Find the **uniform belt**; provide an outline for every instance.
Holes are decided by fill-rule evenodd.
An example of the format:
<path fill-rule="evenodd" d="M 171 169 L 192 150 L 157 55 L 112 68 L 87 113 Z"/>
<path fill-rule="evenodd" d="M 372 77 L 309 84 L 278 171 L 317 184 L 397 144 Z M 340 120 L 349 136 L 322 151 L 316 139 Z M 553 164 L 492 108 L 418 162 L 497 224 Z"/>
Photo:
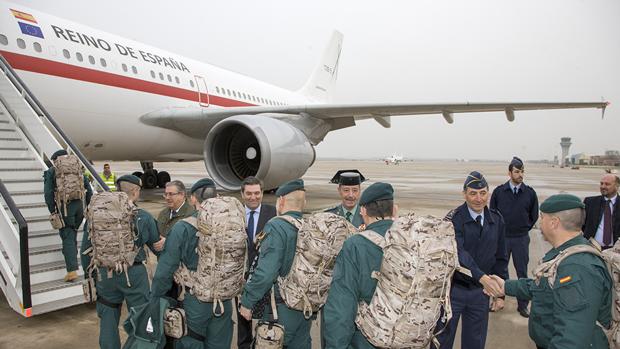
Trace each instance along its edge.
<path fill-rule="evenodd" d="M 102 304 L 111 308 L 121 308 L 122 304 L 123 303 L 113 303 L 106 300 L 99 296 L 97 298 L 97 302 L 101 303 Z"/>
<path fill-rule="evenodd" d="M 196 340 L 201 342 L 205 342 L 206 341 L 206 337 L 199 334 L 194 331 L 189 327 L 188 328 L 188 336 Z"/>

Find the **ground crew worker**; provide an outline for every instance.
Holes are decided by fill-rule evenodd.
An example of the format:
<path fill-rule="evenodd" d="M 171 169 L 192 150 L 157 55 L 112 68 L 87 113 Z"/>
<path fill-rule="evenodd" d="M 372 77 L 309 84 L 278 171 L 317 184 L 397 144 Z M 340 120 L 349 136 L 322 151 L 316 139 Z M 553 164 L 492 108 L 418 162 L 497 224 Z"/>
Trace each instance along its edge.
<path fill-rule="evenodd" d="M 101 178 L 111 191 L 116 191 L 116 174 L 112 172 L 111 173 L 110 165 L 106 163 L 103 167 L 103 172 L 99 174 Z"/>
<path fill-rule="evenodd" d="M 134 231 L 136 235 L 135 245 L 139 250 L 134 260 L 134 265 L 128 268 L 127 275 L 123 272 L 114 272 L 109 274 L 107 268 L 100 268 L 96 271 L 97 275 L 96 287 L 97 297 L 97 314 L 100 320 L 99 344 L 102 349 L 121 349 L 121 344 L 118 330 L 122 304 L 126 302 L 127 309 L 146 303 L 149 296 L 149 284 L 147 272 L 145 265 L 146 254 L 142 246 L 146 244 L 154 253 L 158 253 L 153 245 L 160 240 L 155 219 L 146 211 L 139 208 L 134 220 Z M 140 178 L 132 175 L 125 175 L 118 178 L 116 185 L 118 189 L 128 195 L 129 201 L 136 204 L 140 196 L 141 184 Z M 81 249 L 82 253 L 81 257 L 83 269 L 90 264 L 91 256 L 83 253 L 92 246 L 88 230 L 85 226 Z"/>
<path fill-rule="evenodd" d="M 78 279 L 77 238 L 77 231 L 83 220 L 84 214 L 84 208 L 89 204 L 92 194 L 92 190 L 86 176 L 84 176 L 84 187 L 86 191 L 85 202 L 81 200 L 72 200 L 66 204 L 66 213 L 62 207 L 58 207 L 55 198 L 56 187 L 55 170 L 53 166 L 44 172 L 44 198 L 49 211 L 52 214 L 57 212 L 61 214 L 64 225 L 59 231 L 62 242 L 62 252 L 66 265 L 67 273 L 64 278 L 64 282 L 70 282 Z M 68 155 L 67 151 L 62 149 L 55 152 L 50 158 L 53 162 L 60 156 Z"/>
<path fill-rule="evenodd" d="M 184 185 L 181 181 L 175 180 L 167 183 L 165 187 L 165 191 L 163 195 L 165 199 L 167 207 L 160 212 L 157 219 L 159 232 L 165 238 L 172 227 L 179 220 L 189 217 L 195 212 L 195 208 L 186 201 L 186 189 Z"/>
<path fill-rule="evenodd" d="M 331 183 L 338 184 L 338 192 L 342 202 L 338 205 L 325 211 L 326 212 L 334 213 L 344 217 L 356 227 L 359 227 L 363 222 L 360 212 L 358 202 L 361 192 L 361 184 L 365 179 L 358 170 L 341 170 L 332 178 Z"/>
<path fill-rule="evenodd" d="M 213 303 L 200 301 L 186 289 L 183 305 L 186 314 L 189 334 L 179 340 L 182 348 L 191 349 L 230 349 L 233 332 L 233 324 L 231 316 L 234 311 L 230 300 L 223 301 L 223 315 L 216 317 L 213 313 Z M 182 220 L 174 224 L 165 243 L 164 250 L 160 256 L 152 285 L 151 298 L 164 297 L 172 284 L 174 272 L 179 268 L 180 262 L 193 272 L 197 270 L 199 258 L 197 251 L 199 239 L 197 235 L 197 228 L 186 221 Z M 215 184 L 210 178 L 203 178 L 195 183 L 191 188 L 190 203 L 197 211 L 203 201 L 217 196 Z M 192 216 L 197 217 L 198 212 L 194 211 Z"/>
<path fill-rule="evenodd" d="M 305 319 L 303 312 L 288 308 L 279 295 L 279 289 L 277 285 L 277 277 L 287 275 L 291 268 L 296 246 L 298 228 L 283 219 L 273 218 L 263 228 L 264 237 L 260 243 L 258 263 L 254 272 L 249 278 L 242 293 L 240 313 L 246 320 L 250 320 L 252 316 L 252 308 L 268 292 L 275 286 L 275 292 L 279 322 L 285 329 L 284 347 L 299 349 L 311 349 L 311 339 L 310 332 L 312 321 L 316 316 L 312 316 L 311 319 Z M 276 193 L 277 198 L 276 205 L 278 215 L 286 215 L 301 221 L 302 211 L 305 205 L 305 192 L 303 179 L 296 179 L 288 182 L 279 187 Z M 265 318 L 270 317 L 271 309 L 267 306 L 264 313 Z M 261 239 L 260 235 L 257 239 Z"/>
<path fill-rule="evenodd" d="M 369 305 L 374 294 L 377 282 L 371 275 L 380 270 L 383 254 L 383 250 L 372 242 L 360 235 L 354 235 L 346 240 L 336 260 L 332 281 L 326 303 L 323 310 L 323 317 L 324 323 L 322 330 L 326 348 L 332 349 L 351 348 L 374 348 L 357 327 L 355 323 L 359 303 L 363 301 Z M 392 218 L 395 214 L 392 185 L 385 183 L 377 182 L 368 187 L 363 193 L 359 201 L 361 215 L 367 230 L 371 230 L 383 236 L 391 226 L 393 222 Z"/>
<path fill-rule="evenodd" d="M 488 294 L 497 294 L 499 288 L 489 275 L 498 275 L 504 279 L 508 277 L 507 269 L 508 259 L 506 252 L 505 237 L 505 225 L 500 213 L 492 209 L 487 208 L 487 204 L 489 191 L 487 182 L 481 173 L 474 171 L 469 174 L 464 183 L 463 192 L 465 203 L 448 214 L 452 221 L 454 227 L 460 265 L 471 271 L 472 277 L 468 276 L 458 271 L 453 276 L 450 296 L 453 316 L 442 333 L 438 337 L 441 349 L 452 348 L 459 319 L 463 315 L 461 348 L 474 349 L 484 349 L 486 340 L 489 314 L 490 300 Z M 502 309 L 504 305 L 504 298 L 496 298 L 492 300 L 491 311 L 497 311 Z M 437 330 L 441 329 L 439 324 Z"/>
<path fill-rule="evenodd" d="M 543 277 L 537 282 L 531 279 L 508 280 L 504 282 L 501 278 L 493 277 L 506 295 L 532 300 L 531 315 L 529 322 L 529 334 L 538 348 L 553 349 L 593 348 L 598 349 L 608 348 L 608 342 L 597 322 L 608 328 L 611 320 L 612 294 L 612 280 L 602 259 L 590 253 L 577 253 L 567 257 L 559 264 L 553 287 L 549 283 L 547 277 Z M 550 197 L 540 205 L 541 219 L 540 225 L 543 237 L 553 246 L 542 259 L 543 263 L 553 260 L 563 251 L 572 246 L 590 244 L 582 235 L 581 230 L 585 215 L 584 205 L 577 196 L 566 194 L 558 194 Z"/>
<path fill-rule="evenodd" d="M 506 226 L 506 241 L 507 255 L 509 259 L 512 253 L 513 262 L 518 278 L 527 278 L 527 268 L 529 261 L 529 248 L 530 240 L 529 233 L 538 219 L 538 200 L 537 195 L 533 188 L 523 183 L 524 167 L 522 160 L 514 156 L 509 165 L 509 175 L 510 179 L 505 183 L 495 188 L 492 194 L 490 202 L 490 208 L 499 211 L 504 219 Z M 518 299 L 518 305 L 517 310 L 520 315 L 526 318 L 529 317 L 528 306 L 528 300 Z"/>

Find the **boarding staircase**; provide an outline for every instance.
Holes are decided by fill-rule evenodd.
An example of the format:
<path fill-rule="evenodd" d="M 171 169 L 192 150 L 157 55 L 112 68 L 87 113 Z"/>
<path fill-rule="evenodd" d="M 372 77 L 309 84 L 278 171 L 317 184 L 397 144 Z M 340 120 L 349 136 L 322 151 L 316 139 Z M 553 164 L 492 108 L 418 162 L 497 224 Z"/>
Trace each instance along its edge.
<path fill-rule="evenodd" d="M 49 167 L 49 159 L 54 152 L 62 148 L 76 154 L 96 180 L 94 189 L 108 190 L 89 163 L 30 91 L 4 58 L 0 55 L 0 66 L 2 70 L 0 77 L 0 221 L 0 286 L 10 306 L 19 313 L 27 317 L 83 303 L 82 280 L 83 270 L 79 270 L 80 280 L 68 283 L 62 279 L 66 273 L 60 236 L 48 221 L 49 212 L 45 203 L 43 191 L 43 171 Z M 78 233 L 78 251 L 82 238 L 82 226 Z"/>

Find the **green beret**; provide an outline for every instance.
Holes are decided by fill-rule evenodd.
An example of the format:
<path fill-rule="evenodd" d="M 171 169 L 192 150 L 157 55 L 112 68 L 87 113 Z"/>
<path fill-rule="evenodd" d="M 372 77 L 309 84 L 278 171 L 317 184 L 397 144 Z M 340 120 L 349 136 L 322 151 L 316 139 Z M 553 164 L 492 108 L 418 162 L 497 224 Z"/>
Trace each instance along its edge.
<path fill-rule="evenodd" d="M 138 177 L 133 175 L 128 174 L 122 176 L 117 179 L 116 183 L 117 187 L 120 183 L 120 182 L 124 181 L 137 185 L 141 187 L 142 186 L 141 181 L 142 180 Z"/>
<path fill-rule="evenodd" d="M 561 211 L 579 208 L 585 208 L 585 206 L 581 200 L 577 196 L 570 194 L 558 194 L 550 197 L 545 200 L 540 206 L 540 211 L 546 213 L 553 213 Z"/>
<path fill-rule="evenodd" d="M 304 185 L 304 181 L 301 179 L 296 179 L 285 183 L 279 187 L 275 193 L 277 197 L 280 197 L 288 194 L 294 191 L 296 191 L 300 190 L 305 191 Z"/>
<path fill-rule="evenodd" d="M 53 153 L 50 159 L 53 161 L 57 159 L 60 156 L 68 155 L 67 151 L 63 149 L 61 149 Z"/>
<path fill-rule="evenodd" d="M 190 190 L 190 193 L 193 193 L 199 189 L 205 187 L 209 187 L 216 188 L 215 184 L 213 180 L 209 178 L 203 178 L 194 183 Z"/>
<path fill-rule="evenodd" d="M 394 189 L 389 183 L 378 182 L 371 185 L 366 189 L 365 189 L 360 198 L 359 203 L 362 206 L 376 201 L 383 200 L 393 200 L 394 196 L 393 195 Z"/>

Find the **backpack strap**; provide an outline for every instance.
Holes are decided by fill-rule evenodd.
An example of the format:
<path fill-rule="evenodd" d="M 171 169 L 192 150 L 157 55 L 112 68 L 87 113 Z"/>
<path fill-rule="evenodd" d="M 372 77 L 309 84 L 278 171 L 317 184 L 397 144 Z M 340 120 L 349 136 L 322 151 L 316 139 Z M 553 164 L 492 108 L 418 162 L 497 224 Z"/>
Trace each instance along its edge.
<path fill-rule="evenodd" d="M 273 218 L 276 218 L 281 219 L 289 223 L 297 228 L 298 230 L 301 229 L 302 223 L 302 221 L 290 216 L 286 215 L 280 215 Z"/>
<path fill-rule="evenodd" d="M 382 249 L 386 246 L 386 242 L 384 237 L 377 233 L 371 230 L 366 230 L 356 233 L 362 236 L 374 244 Z"/>
<path fill-rule="evenodd" d="M 569 247 L 561 252 L 553 259 L 546 262 L 541 262 L 534 271 L 535 282 L 538 286 L 541 279 L 546 277 L 550 287 L 553 288 L 555 282 L 555 278 L 557 274 L 557 270 L 562 261 L 568 257 L 580 253 L 589 253 L 597 256 L 603 260 L 607 267 L 607 263 L 600 250 L 597 249 L 591 245 L 582 244 Z"/>

